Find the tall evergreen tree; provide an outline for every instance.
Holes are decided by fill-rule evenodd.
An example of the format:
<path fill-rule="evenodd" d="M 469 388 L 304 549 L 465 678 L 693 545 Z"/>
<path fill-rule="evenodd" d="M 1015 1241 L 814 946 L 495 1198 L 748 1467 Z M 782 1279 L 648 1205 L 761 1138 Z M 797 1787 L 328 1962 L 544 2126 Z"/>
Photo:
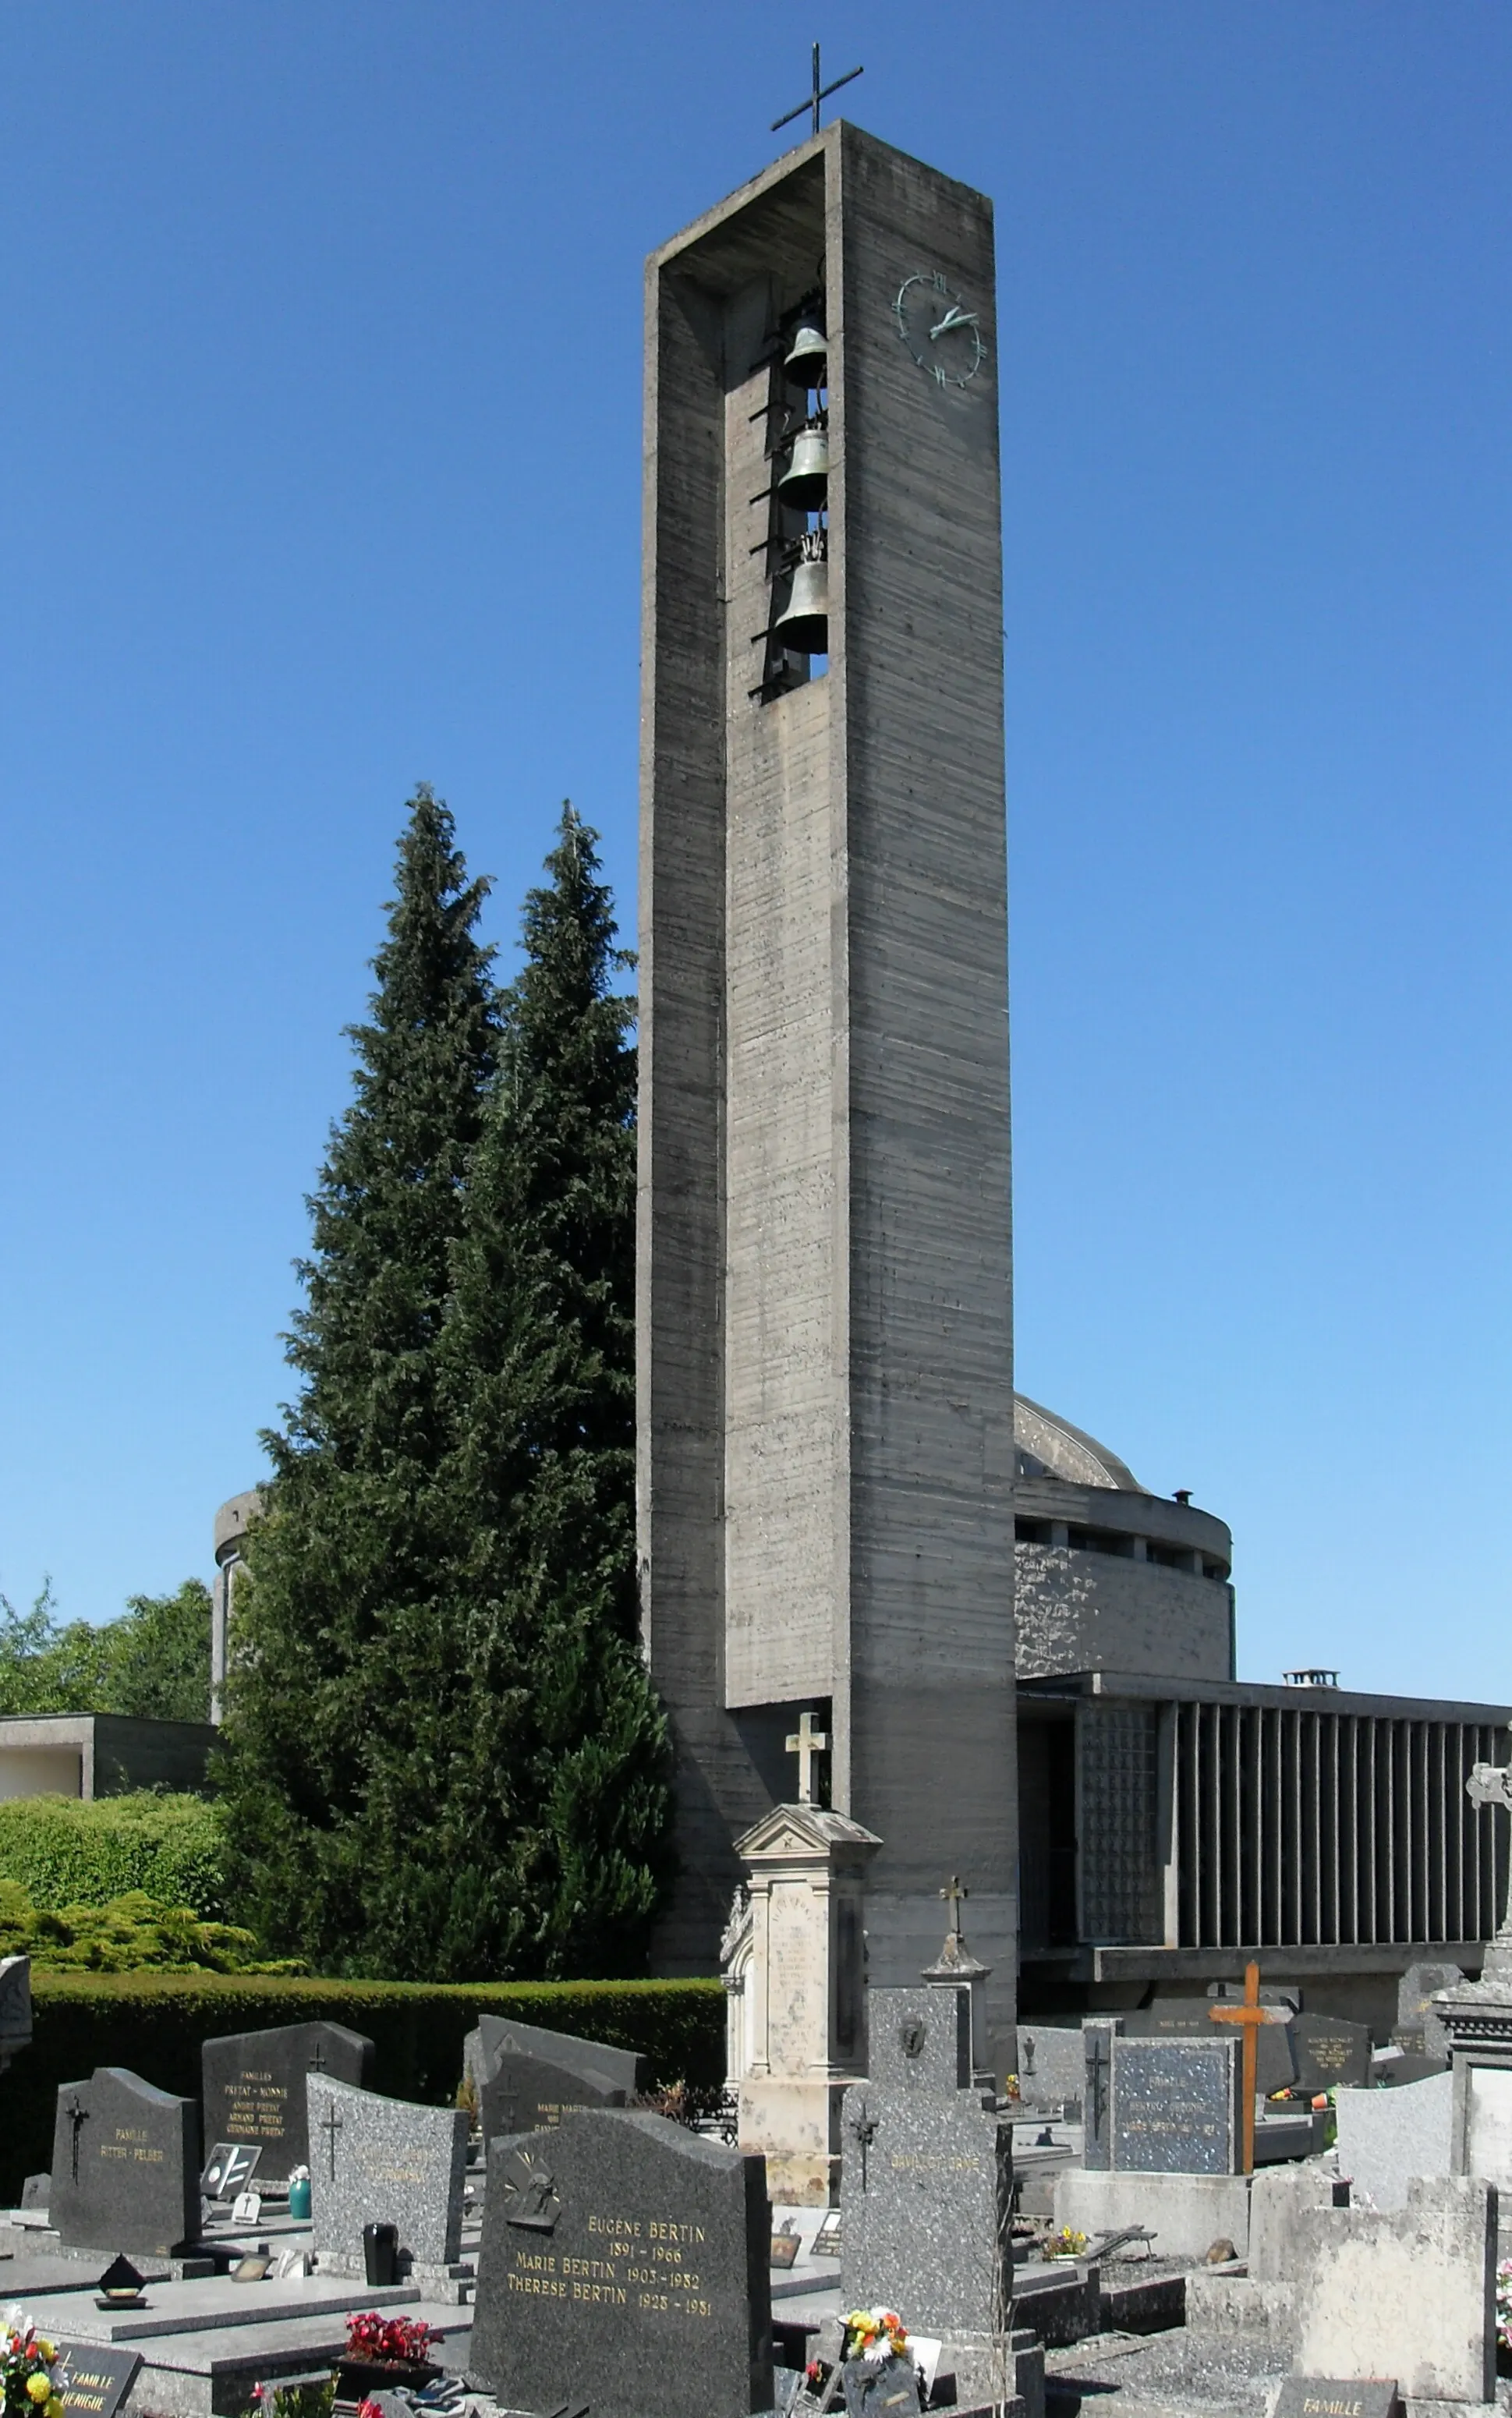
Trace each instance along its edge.
<path fill-rule="evenodd" d="M 312 1209 L 313 1246 L 287 1356 L 305 1382 L 282 1431 L 264 1438 L 274 1465 L 267 1514 L 250 1538 L 249 1584 L 238 1589 L 237 1662 L 230 1680 L 221 1775 L 241 1911 L 278 1950 L 304 1952 L 327 1970 L 429 1974 L 438 1969 L 423 1928 L 433 1869 L 448 1844 L 436 1832 L 457 1734 L 466 1734 L 470 1675 L 440 1612 L 453 1560 L 440 1474 L 452 1449 L 441 1347 L 468 1166 L 496 1062 L 499 1026 L 488 951 L 474 935 L 487 883 L 468 880 L 449 809 L 422 786 L 409 804 L 368 1023 L 350 1029 L 358 1061 L 352 1103 L 335 1128 Z"/>
<path fill-rule="evenodd" d="M 463 1580 L 478 1688 L 467 1788 L 476 1828 L 493 1845 L 475 1876 L 476 1954 L 521 1974 L 623 1973 L 641 1962 L 664 1869 L 670 1808 L 666 1730 L 638 1652 L 634 1532 L 634 1002 L 614 987 L 633 960 L 617 946 L 612 907 L 590 832 L 566 804 L 546 885 L 530 892 L 524 910 L 525 967 L 506 996 L 500 1073 L 472 1166 L 448 1339 L 458 1442 L 448 1477 L 468 1523 Z"/>

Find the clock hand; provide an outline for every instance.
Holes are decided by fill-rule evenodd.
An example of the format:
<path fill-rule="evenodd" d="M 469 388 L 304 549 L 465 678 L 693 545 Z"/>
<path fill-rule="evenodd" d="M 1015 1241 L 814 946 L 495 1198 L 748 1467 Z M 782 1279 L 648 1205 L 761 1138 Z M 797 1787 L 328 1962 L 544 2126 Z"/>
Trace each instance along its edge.
<path fill-rule="evenodd" d="M 979 314 L 963 313 L 954 306 L 944 318 L 930 330 L 930 341 L 936 341 L 944 333 L 965 326 L 976 327 L 979 323 Z"/>

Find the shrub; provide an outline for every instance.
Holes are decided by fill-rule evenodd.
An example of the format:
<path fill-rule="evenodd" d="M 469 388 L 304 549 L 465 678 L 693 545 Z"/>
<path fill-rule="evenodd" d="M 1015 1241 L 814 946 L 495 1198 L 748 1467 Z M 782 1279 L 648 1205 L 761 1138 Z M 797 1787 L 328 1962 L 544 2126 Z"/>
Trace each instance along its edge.
<path fill-rule="evenodd" d="M 0 2083 L 0 2205 L 16 2203 L 25 2174 L 50 2165 L 58 2087 L 106 2064 L 124 2066 L 160 2088 L 198 2100 L 201 2089 L 201 2046 L 206 2037 L 324 2018 L 369 2035 L 376 2046 L 374 2087 L 384 2093 L 440 2106 L 454 2102 L 465 2035 L 487 2011 L 641 2051 L 651 2062 L 653 2080 L 710 2087 L 724 2074 L 725 2000 L 714 1981 L 451 1984 L 339 1982 L 304 1977 L 160 1972 L 119 1974 L 42 1970 L 34 1974 L 34 2040 Z"/>
<path fill-rule="evenodd" d="M 291 1963 L 258 1963 L 258 1943 L 252 1933 L 217 1922 L 200 1921 L 190 1908 L 168 1905 L 139 1890 L 128 1892 L 100 1906 L 78 1905 L 55 1910 L 38 1910 L 20 1883 L 0 1879 L 0 1954 L 28 1953 L 36 1970 L 70 1970 L 121 1973 L 154 1970 L 295 1973 L 301 1968 Z"/>
<path fill-rule="evenodd" d="M 53 1911 L 80 1905 L 102 1906 L 130 1892 L 141 1891 L 165 1905 L 190 1908 L 200 1920 L 222 1921 L 226 1911 L 220 1828 L 213 1807 L 198 1797 L 143 1792 L 91 1800 L 49 1796 L 0 1800 L 0 1879 L 19 1883 L 38 1908 Z"/>

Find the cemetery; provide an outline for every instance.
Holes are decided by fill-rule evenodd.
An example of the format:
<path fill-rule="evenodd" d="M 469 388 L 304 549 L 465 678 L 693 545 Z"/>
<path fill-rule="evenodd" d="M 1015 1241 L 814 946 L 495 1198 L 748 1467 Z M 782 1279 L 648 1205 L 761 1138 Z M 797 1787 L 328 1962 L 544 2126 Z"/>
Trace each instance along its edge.
<path fill-rule="evenodd" d="M 1012 1388 L 1000 497 L 988 343 L 995 255 L 986 198 L 844 124 L 820 128 L 817 49 L 811 137 L 655 254 L 649 272 L 645 877 L 637 1390 L 642 1659 L 616 1667 L 665 1710 L 671 1837 L 639 1982 L 558 2003 L 455 1979 L 429 2033 L 418 1918 L 390 1983 L 351 1953 L 310 1976 L 259 1956 L 179 2002 L 49 1989 L 23 1954 L 0 1961 L 0 2120 L 14 2144 L 37 2135 L 28 2072 L 46 2073 L 47 2165 L 13 2174 L 0 2237 L 5 2410 L 108 2418 L 1071 2418 L 1106 2401 L 1134 2418 L 1433 2418 L 1512 2409 L 1512 1733 L 1507 1707 L 1346 1695 L 1315 1673 L 1269 1690 L 1236 1681 L 1228 1528 L 1182 1498 L 1159 1504 L 1107 1450 Z M 485 1841 L 447 1905 L 559 1970 L 597 1872 L 497 1912 Z M 215 1532 L 214 1721 L 237 1695 L 237 1623 L 264 1513 L 255 1492 L 225 1505 Z M 75 1722 L 69 1736 L 5 1735 L 6 1754 L 67 1754 L 87 1797 L 154 1741 Z M 480 1825 L 517 1774 L 489 1731 Z M 531 1813 L 572 1759 L 532 1739 Z M 283 1844 L 291 1903 L 317 1827 Z M 355 1857 L 328 1899 L 361 1925 Z"/>

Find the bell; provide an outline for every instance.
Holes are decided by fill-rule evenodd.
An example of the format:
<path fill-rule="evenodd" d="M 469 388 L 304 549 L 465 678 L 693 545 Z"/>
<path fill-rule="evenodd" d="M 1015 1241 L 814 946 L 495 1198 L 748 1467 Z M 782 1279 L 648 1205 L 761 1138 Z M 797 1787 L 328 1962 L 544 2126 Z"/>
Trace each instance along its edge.
<path fill-rule="evenodd" d="M 804 320 L 799 326 L 791 347 L 784 364 L 786 375 L 796 380 L 802 380 L 807 390 L 817 390 L 825 387 L 827 376 L 827 339 L 823 330 L 810 322 Z"/>
<path fill-rule="evenodd" d="M 801 558 L 796 568 L 788 604 L 774 625 L 774 634 L 780 643 L 795 651 L 811 655 L 828 652 L 828 572 L 824 530 L 808 531 L 801 541 Z"/>
<path fill-rule="evenodd" d="M 778 482 L 778 492 L 783 503 L 805 509 L 822 506 L 826 500 L 829 467 L 828 421 L 821 415 L 809 421 L 794 438 L 790 465 Z"/>

